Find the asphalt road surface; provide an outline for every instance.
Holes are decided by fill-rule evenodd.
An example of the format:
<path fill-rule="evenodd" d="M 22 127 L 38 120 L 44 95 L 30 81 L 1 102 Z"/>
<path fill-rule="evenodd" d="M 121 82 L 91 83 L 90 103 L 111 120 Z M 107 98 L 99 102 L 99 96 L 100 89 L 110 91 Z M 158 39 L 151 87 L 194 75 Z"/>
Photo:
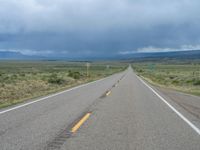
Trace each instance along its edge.
<path fill-rule="evenodd" d="M 50 96 L 34 101 L 32 101 L 9 108 L 0 110 L 0 150 L 40 150 L 44 149 L 83 150 L 200 150 L 200 122 L 199 118 L 194 116 L 188 111 L 188 112 L 157 90 L 138 78 L 130 67 L 126 71 L 111 76 L 104 79 Z"/>

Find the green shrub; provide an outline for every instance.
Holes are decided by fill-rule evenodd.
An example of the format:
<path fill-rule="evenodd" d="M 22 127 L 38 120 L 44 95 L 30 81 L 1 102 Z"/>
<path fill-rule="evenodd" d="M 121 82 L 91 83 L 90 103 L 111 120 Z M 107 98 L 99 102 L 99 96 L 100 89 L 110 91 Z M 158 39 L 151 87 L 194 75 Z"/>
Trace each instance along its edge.
<path fill-rule="evenodd" d="M 194 85 L 200 85 L 200 80 L 195 80 L 193 84 Z"/>
<path fill-rule="evenodd" d="M 63 84 L 65 83 L 65 80 L 61 78 L 58 77 L 57 74 L 53 73 L 55 74 L 52 74 L 48 80 L 49 83 L 56 84 L 60 84 L 58 85 Z"/>
<path fill-rule="evenodd" d="M 9 80 L 9 76 L 5 76 L 4 78 L 5 82 L 7 80 Z"/>
<path fill-rule="evenodd" d="M 180 83 L 179 80 L 174 80 L 173 79 L 172 84 L 179 84 Z"/>
<path fill-rule="evenodd" d="M 139 70 L 137 71 L 141 73 L 145 71 L 141 69 L 139 69 Z"/>
<path fill-rule="evenodd" d="M 76 79 L 80 79 L 81 76 L 80 72 L 72 72 L 70 69 L 68 72 L 68 76 L 73 78 Z"/>
<path fill-rule="evenodd" d="M 11 77 L 12 79 L 16 79 L 18 76 L 15 74 L 14 73 Z"/>
<path fill-rule="evenodd" d="M 24 73 L 20 73 L 20 76 L 25 77 L 27 75 Z"/>

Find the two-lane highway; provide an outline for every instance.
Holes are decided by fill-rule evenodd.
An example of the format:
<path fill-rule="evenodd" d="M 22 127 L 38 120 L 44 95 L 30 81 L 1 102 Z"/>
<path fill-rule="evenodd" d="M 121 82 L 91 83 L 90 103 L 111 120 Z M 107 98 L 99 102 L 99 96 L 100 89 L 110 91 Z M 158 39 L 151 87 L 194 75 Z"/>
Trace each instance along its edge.
<path fill-rule="evenodd" d="M 199 127 L 186 117 L 173 106 L 164 99 L 152 88 L 142 81 L 134 74 L 130 67 L 126 71 L 109 77 L 103 80 L 93 83 L 65 92 L 59 94 L 28 105 L 0 113 L 0 149 L 3 150 L 51 149 L 76 150 L 80 149 L 87 150 L 138 150 L 158 150 L 162 149 L 183 150 L 200 150 L 200 136 L 198 132 Z"/>

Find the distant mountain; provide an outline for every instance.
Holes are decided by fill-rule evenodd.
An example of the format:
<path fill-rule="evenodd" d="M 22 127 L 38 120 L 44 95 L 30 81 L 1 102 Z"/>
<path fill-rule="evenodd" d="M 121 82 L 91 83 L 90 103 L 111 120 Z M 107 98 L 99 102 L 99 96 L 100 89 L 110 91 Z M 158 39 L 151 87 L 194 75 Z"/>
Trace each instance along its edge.
<path fill-rule="evenodd" d="M 200 50 L 190 50 L 188 51 L 180 51 L 162 52 L 137 52 L 130 54 L 122 54 L 124 55 L 119 54 L 110 56 L 102 56 L 90 57 L 86 59 L 89 60 L 130 60 L 130 61 L 134 60 L 138 61 L 139 60 L 143 61 L 144 60 L 152 60 L 169 59 L 180 59 L 178 60 L 185 59 L 200 59 Z"/>
<path fill-rule="evenodd" d="M 143 53 L 139 53 L 129 54 L 121 56 L 116 56 L 119 57 L 122 59 L 134 59 L 138 60 L 143 59 L 155 59 L 153 60 L 158 59 L 200 59 L 200 50 L 192 50 L 188 51 L 181 51 L 165 52 L 153 52 Z"/>
<path fill-rule="evenodd" d="M 98 56 L 82 57 L 76 58 L 78 57 L 71 57 L 73 58 L 63 56 L 61 57 L 51 57 L 35 56 L 31 56 L 23 55 L 22 53 L 18 52 L 12 52 L 4 51 L 0 51 L 0 60 L 71 60 L 78 61 L 83 60 L 81 61 L 88 60 L 92 61 L 99 60 L 145 60 L 150 60 L 169 59 L 200 59 L 200 50 L 192 50 L 190 51 L 182 51 L 164 52 L 157 52 L 139 53 L 137 52 L 132 54 L 128 54 L 120 55 L 120 54 L 108 56 Z"/>
<path fill-rule="evenodd" d="M 0 60 L 31 60 L 35 59 L 33 60 L 38 59 L 43 59 L 43 57 L 33 56 L 31 56 L 25 55 L 19 52 L 15 52 L 5 51 L 0 51 Z"/>
<path fill-rule="evenodd" d="M 4 51 L 0 51 L 0 59 L 17 59 L 15 58 L 20 59 L 26 57 L 22 54 L 18 52 L 14 52 Z"/>

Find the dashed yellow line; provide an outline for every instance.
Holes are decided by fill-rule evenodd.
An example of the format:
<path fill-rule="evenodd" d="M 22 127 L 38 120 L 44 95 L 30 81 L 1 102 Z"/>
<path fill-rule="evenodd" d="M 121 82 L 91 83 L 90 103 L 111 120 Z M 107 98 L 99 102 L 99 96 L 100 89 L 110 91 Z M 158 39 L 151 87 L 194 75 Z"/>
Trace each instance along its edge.
<path fill-rule="evenodd" d="M 111 91 L 108 91 L 106 94 L 106 96 L 110 95 L 111 93 Z"/>
<path fill-rule="evenodd" d="M 90 117 L 91 113 L 87 113 L 81 118 L 82 119 L 78 121 L 80 122 L 77 122 L 71 130 L 72 133 L 75 133 L 87 119 Z"/>

